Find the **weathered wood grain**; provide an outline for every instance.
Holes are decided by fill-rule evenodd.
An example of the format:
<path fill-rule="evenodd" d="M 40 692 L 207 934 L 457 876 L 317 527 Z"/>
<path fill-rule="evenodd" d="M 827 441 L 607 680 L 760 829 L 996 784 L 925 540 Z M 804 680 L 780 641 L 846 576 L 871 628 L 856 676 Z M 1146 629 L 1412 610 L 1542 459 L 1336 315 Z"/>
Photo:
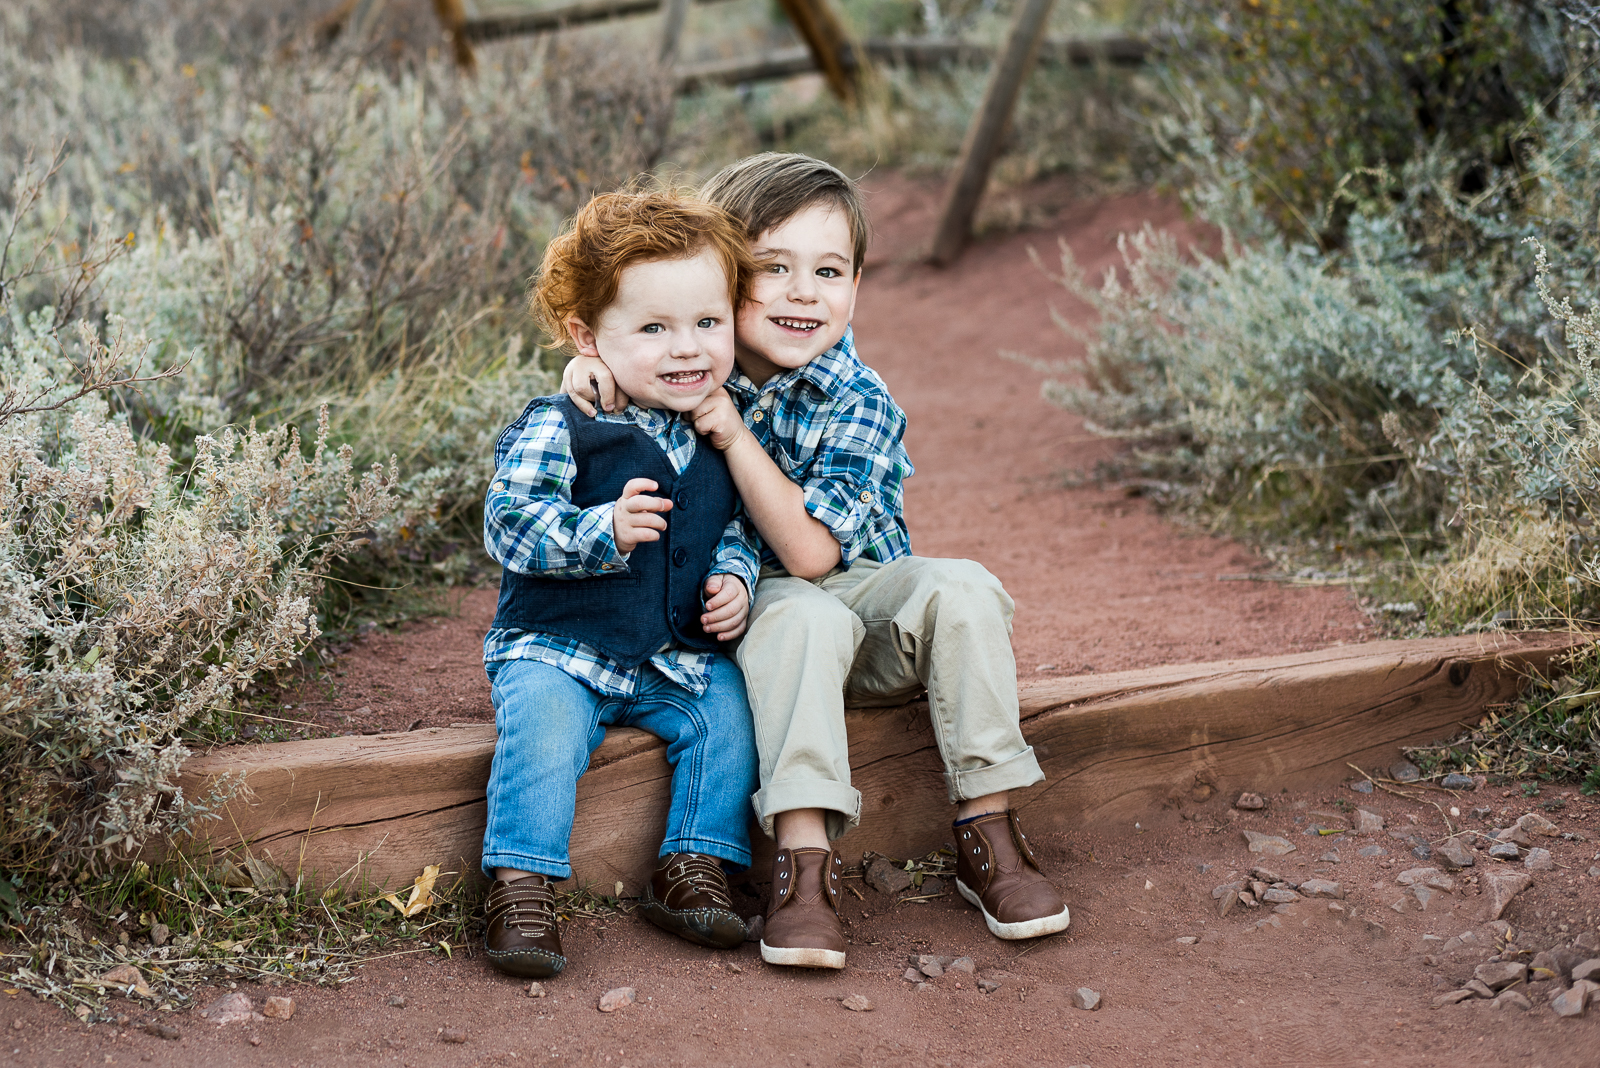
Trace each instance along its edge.
<path fill-rule="evenodd" d="M 1371 643 L 1292 655 L 1081 676 L 1030 685 L 1022 694 L 1023 731 L 1039 755 L 1048 780 L 1015 797 L 1034 828 L 1059 830 L 1129 821 L 1158 808 L 1240 791 L 1328 785 L 1348 777 L 1347 763 L 1387 766 L 1401 745 L 1435 740 L 1516 693 L 1525 673 L 1589 638 L 1568 634 L 1530 634 Z M 248 787 L 196 845 L 219 853 L 246 845 L 290 873 L 324 884 L 338 880 L 387 888 L 405 884 L 428 862 L 466 873 L 476 872 L 494 730 L 486 725 L 222 749 L 188 761 L 182 780 L 186 795 L 195 796 L 220 776 L 242 776 Z M 841 849 L 912 856 L 938 847 L 948 835 L 949 806 L 925 703 L 849 712 L 853 781 L 863 795 L 863 824 L 840 841 Z M 648 871 L 664 830 L 670 780 L 662 743 L 637 729 L 613 729 L 580 781 L 572 850 L 577 877 L 608 887 L 619 879 L 632 892 Z M 757 850 L 758 871 L 771 855 L 768 847 Z"/>

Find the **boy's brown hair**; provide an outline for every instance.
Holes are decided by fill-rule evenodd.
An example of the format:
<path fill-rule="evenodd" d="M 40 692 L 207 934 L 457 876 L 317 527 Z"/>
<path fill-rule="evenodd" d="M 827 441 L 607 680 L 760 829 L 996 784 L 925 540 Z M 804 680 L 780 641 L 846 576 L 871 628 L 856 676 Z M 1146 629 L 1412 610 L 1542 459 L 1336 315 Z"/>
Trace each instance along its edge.
<path fill-rule="evenodd" d="M 728 281 L 728 294 L 735 311 L 748 299 L 754 266 L 740 222 L 723 209 L 703 199 L 674 192 L 654 191 L 597 194 L 578 212 L 564 232 L 548 244 L 530 295 L 530 310 L 559 348 L 574 344 L 566 323 L 572 316 L 594 328 L 601 313 L 615 300 L 622 271 L 634 263 L 689 258 L 709 248 L 721 263 Z"/>
<path fill-rule="evenodd" d="M 743 223 L 747 238 L 752 240 L 815 204 L 827 202 L 844 211 L 852 239 L 852 272 L 861 272 L 870 234 L 865 208 L 858 185 L 835 166 L 803 154 L 767 152 L 747 157 L 724 168 L 701 187 L 699 196 L 731 213 Z"/>

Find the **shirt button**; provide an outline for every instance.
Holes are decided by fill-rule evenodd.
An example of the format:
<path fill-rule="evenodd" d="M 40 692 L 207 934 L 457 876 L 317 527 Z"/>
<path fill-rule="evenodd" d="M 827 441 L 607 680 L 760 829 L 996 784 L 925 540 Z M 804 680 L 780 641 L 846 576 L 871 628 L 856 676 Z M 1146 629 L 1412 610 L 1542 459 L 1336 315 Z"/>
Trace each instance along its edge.
<path fill-rule="evenodd" d="M 861 503 L 868 504 L 872 503 L 873 499 L 873 495 L 870 491 L 864 490 L 860 492 L 858 499 Z"/>
<path fill-rule="evenodd" d="M 753 422 L 760 422 L 764 420 L 765 414 L 763 411 L 758 409 L 751 416 Z"/>
<path fill-rule="evenodd" d="M 604 563 L 601 568 L 602 570 L 607 571 L 614 570 L 616 565 L 609 563 Z"/>
<path fill-rule="evenodd" d="M 496 482 L 493 487 L 498 491 L 504 491 L 508 488 L 504 482 Z"/>

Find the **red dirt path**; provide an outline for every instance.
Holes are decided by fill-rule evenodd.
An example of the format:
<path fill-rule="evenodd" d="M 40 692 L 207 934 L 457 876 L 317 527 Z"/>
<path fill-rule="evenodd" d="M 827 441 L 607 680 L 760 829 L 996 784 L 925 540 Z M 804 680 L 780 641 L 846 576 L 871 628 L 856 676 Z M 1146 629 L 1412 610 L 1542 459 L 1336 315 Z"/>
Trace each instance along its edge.
<path fill-rule="evenodd" d="M 1483 902 L 1470 882 L 1424 911 L 1388 909 L 1401 896 L 1393 876 L 1416 863 L 1400 839 L 1307 838 L 1311 813 L 1346 799 L 1381 810 L 1393 825 L 1438 841 L 1446 832 L 1432 804 L 1339 791 L 1273 797 L 1265 813 L 1240 815 L 1224 799 L 1156 813 L 1114 835 L 1046 835 L 1041 851 L 1074 910 L 1070 930 L 1043 943 L 1009 944 L 990 939 L 972 911 L 951 893 L 929 904 L 899 904 L 868 888 L 845 900 L 853 946 L 846 972 L 813 975 L 764 967 L 752 949 L 719 955 L 680 943 L 627 916 L 573 923 L 564 934 L 573 966 L 537 1001 L 471 954 L 374 962 L 341 990 L 243 988 L 254 997 L 291 992 L 300 1003 L 293 1021 L 217 1029 L 191 1013 L 176 1018 L 182 1041 L 74 1022 L 26 997 L 0 1000 L 0 1056 L 18 1064 L 381 1065 L 1095 1065 L 1595 1065 L 1600 1058 L 1600 1008 L 1575 1021 L 1472 1003 L 1431 1011 L 1436 990 L 1461 983 L 1489 950 L 1441 958 L 1438 941 L 1473 927 Z M 920 554 L 976 557 L 999 575 L 1018 602 L 1015 642 L 1022 677 L 1294 651 L 1363 638 L 1365 620 L 1343 591 L 1216 580 L 1266 565 L 1234 542 L 1179 533 L 1142 502 L 1105 488 L 1068 488 L 1060 474 L 1110 454 L 1072 418 L 1038 399 L 1039 375 L 995 355 L 1003 348 L 1051 359 L 1073 352 L 1048 313 L 1084 314 L 1028 260 L 1029 245 L 1049 261 L 1059 236 L 1091 270 L 1114 263 L 1116 234 L 1146 222 L 1183 229 L 1172 205 L 1144 196 L 1075 204 L 1059 184 L 1023 194 L 1059 208 L 1040 230 L 982 241 L 953 269 L 938 273 L 909 262 L 916 240 L 929 231 L 936 189 L 886 175 L 868 180 L 879 237 L 856 314 L 861 348 L 911 416 L 908 446 L 919 471 L 906 490 L 913 539 Z M 490 718 L 478 647 L 494 605 L 492 590 L 466 594 L 459 614 L 364 639 L 330 682 L 301 687 L 284 713 L 346 732 Z M 1568 806 L 1553 817 L 1582 840 L 1549 840 L 1560 869 L 1544 873 L 1507 911 L 1520 944 L 1536 950 L 1596 929 L 1600 881 L 1586 875 L 1600 830 L 1596 804 L 1559 790 Z M 1245 852 L 1240 827 L 1286 834 L 1300 849 L 1272 865 L 1297 882 L 1319 871 L 1347 887 L 1343 914 L 1311 900 L 1294 906 L 1276 928 L 1252 929 L 1268 910 L 1218 919 L 1210 890 L 1261 859 Z M 972 957 L 999 989 L 988 995 L 948 974 L 920 992 L 901 977 L 910 952 Z M 594 1009 L 599 994 L 621 984 L 637 987 L 640 1003 L 607 1017 Z M 1070 992 L 1082 984 L 1105 995 L 1098 1013 L 1072 1008 Z M 1515 815 L 1508 790 L 1460 800 Z M 855 992 L 871 998 L 874 1012 L 846 1012 L 838 999 Z M 1383 858 L 1356 855 L 1373 841 L 1389 850 Z M 445 1027 L 464 1032 L 462 1045 L 439 1040 Z M 404 993 L 406 1008 L 386 1007 L 391 993 Z"/>

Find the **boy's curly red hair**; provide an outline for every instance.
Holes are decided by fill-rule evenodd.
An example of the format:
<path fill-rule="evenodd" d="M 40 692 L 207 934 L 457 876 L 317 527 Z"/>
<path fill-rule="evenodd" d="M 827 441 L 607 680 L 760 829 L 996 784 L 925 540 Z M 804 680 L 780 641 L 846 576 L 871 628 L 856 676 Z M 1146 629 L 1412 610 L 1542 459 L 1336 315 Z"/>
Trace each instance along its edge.
<path fill-rule="evenodd" d="M 725 210 L 695 197 L 673 192 L 616 192 L 596 195 L 578 212 L 564 232 L 548 244 L 530 295 L 530 310 L 558 347 L 571 348 L 574 343 L 565 323 L 574 316 L 594 329 L 601 314 L 615 299 L 623 269 L 639 262 L 691 258 L 709 248 L 721 263 L 728 281 L 728 294 L 735 310 L 748 299 L 755 265 L 748 248 L 743 225 Z"/>

